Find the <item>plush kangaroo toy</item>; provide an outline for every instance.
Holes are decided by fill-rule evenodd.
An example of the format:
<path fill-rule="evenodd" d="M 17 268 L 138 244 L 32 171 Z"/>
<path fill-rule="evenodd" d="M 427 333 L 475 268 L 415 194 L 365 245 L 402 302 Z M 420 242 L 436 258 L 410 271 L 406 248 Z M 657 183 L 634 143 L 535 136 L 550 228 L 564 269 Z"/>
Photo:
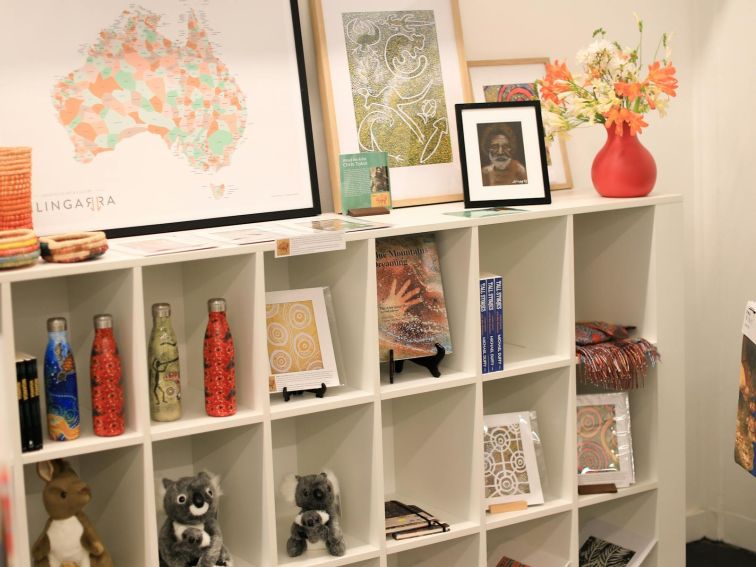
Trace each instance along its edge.
<path fill-rule="evenodd" d="M 43 532 L 32 547 L 32 556 L 34 567 L 113 567 L 113 562 L 92 524 L 82 510 L 91 499 L 91 494 L 88 485 L 80 479 L 67 461 L 59 459 L 37 463 L 37 472 L 46 483 L 43 492 L 43 502 L 49 517 Z"/>

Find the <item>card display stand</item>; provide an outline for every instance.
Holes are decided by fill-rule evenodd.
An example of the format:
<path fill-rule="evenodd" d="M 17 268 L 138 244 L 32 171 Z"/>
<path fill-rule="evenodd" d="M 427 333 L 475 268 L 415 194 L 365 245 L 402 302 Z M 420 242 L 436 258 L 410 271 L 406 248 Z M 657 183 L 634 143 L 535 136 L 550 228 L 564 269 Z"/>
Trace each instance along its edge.
<path fill-rule="evenodd" d="M 445 348 L 436 342 L 435 346 L 436 350 L 436 354 L 425 357 L 407 359 L 408 361 L 423 367 L 427 369 L 431 376 L 437 378 L 441 376 L 441 372 L 439 365 L 443 359 L 446 353 Z M 394 384 L 395 375 L 401 373 L 404 369 L 405 360 L 394 360 L 393 349 L 389 349 L 389 383 Z"/>
<path fill-rule="evenodd" d="M 344 250 L 275 259 L 273 242 L 233 246 L 144 258 L 110 252 L 90 263 L 48 264 L 0 273 L 0 426 L 0 457 L 11 467 L 15 565 L 31 565 L 29 550 L 46 520 L 35 463 L 58 457 L 68 458 L 93 491 L 86 511 L 118 565 L 157 565 L 162 478 L 176 478 L 207 470 L 219 475 L 222 489 L 218 518 L 236 566 L 481 567 L 494 564 L 504 555 L 532 565 L 578 565 L 579 531 L 595 519 L 616 525 L 630 518 L 632 531 L 658 540 L 643 567 L 684 565 L 685 493 L 678 478 L 683 457 L 683 348 L 680 238 L 683 233 L 681 197 L 661 194 L 637 199 L 607 199 L 578 191 L 553 194 L 554 204 L 510 215 L 471 219 L 442 214 L 463 208 L 460 203 L 396 209 L 384 217 L 390 228 L 351 233 Z M 650 372 L 644 388 L 629 392 L 637 483 L 614 493 L 578 495 L 576 467 L 576 413 L 575 320 L 604 320 L 636 325 L 638 334 L 657 344 L 664 359 Z M 400 378 L 391 382 L 389 365 L 379 363 L 375 241 L 383 236 L 433 232 L 437 241 L 453 350 L 423 365 L 405 364 Z M 287 403 L 283 394 L 269 394 L 265 292 L 329 286 L 342 357 L 339 386 Z M 78 373 L 82 435 L 70 443 L 45 440 L 42 450 L 22 454 L 15 384 L 15 351 L 43 356 L 47 317 L 66 316 Z M 491 514 L 483 504 L 483 415 L 536 410 L 547 473 L 542 480 L 545 504 Z M 315 473 L 331 469 L 339 479 L 346 555 L 337 558 L 312 549 L 299 558 L 288 558 L 285 546 L 297 509 L 280 495 L 279 484 L 286 475 Z M 93 435 L 89 366 L 93 314 L 111 312 L 123 366 L 126 433 L 108 439 Z M 180 355 L 183 414 L 177 422 L 159 423 L 150 421 L 147 355 L 152 303 L 170 302 Z M 237 414 L 223 418 L 209 417 L 204 412 L 202 346 L 210 297 L 224 297 L 236 347 Z M 504 370 L 481 375 L 479 272 L 502 274 L 504 294 Z M 385 538 L 384 501 L 415 502 L 450 525 L 450 531 L 406 540 Z"/>

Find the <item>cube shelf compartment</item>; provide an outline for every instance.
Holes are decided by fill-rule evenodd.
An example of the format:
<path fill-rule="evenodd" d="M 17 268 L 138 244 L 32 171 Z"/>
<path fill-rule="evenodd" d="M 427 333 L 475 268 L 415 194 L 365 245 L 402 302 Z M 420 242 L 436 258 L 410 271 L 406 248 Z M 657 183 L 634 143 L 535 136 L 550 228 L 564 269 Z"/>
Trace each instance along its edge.
<path fill-rule="evenodd" d="M 683 382 L 679 253 L 674 249 L 681 227 L 680 197 L 666 196 L 613 200 L 561 191 L 552 205 L 496 217 L 469 219 L 441 214 L 462 208 L 458 203 L 395 210 L 385 219 L 389 228 L 347 234 L 345 250 L 283 259 L 274 258 L 272 243 L 222 247 L 159 258 L 128 258 L 109 254 L 91 263 L 43 266 L 0 273 L 0 353 L 2 418 L 10 433 L 0 438 L 0 458 L 9 461 L 13 477 L 15 560 L 20 565 L 30 564 L 29 549 L 46 519 L 35 463 L 49 458 L 68 457 L 96 495 L 86 509 L 119 565 L 158 565 L 157 531 L 162 522 L 160 480 L 208 470 L 221 476 L 220 524 L 238 566 L 493 567 L 501 554 L 542 565 L 578 565 L 579 529 L 593 519 L 625 523 L 659 540 L 646 560 L 647 566 L 684 564 L 684 490 L 679 481 L 682 445 L 671 440 L 682 438 L 680 389 Z M 637 326 L 637 334 L 656 342 L 664 358 L 649 375 L 645 388 L 630 393 L 637 484 L 614 494 L 577 496 L 575 396 L 586 389 L 575 379 L 574 322 L 587 318 Z M 376 238 L 430 232 L 436 234 L 454 350 L 442 361 L 440 379 L 410 362 L 390 385 L 385 365 L 379 364 L 375 259 Z M 267 392 L 269 370 L 265 330 L 265 292 L 327 285 L 331 289 L 343 387 L 331 388 L 321 400 L 307 393 L 288 402 Z M 79 374 L 83 435 L 78 441 L 46 443 L 40 452 L 21 454 L 18 410 L 13 382 L 15 350 L 28 351 L 42 358 L 46 341 L 45 319 L 57 315 L 67 316 Z M 519 511 L 490 515 L 483 505 L 483 415 L 536 409 L 546 461 L 545 504 Z M 279 490 L 285 476 L 332 470 L 339 478 L 347 554 L 338 558 L 314 549 L 295 559 L 284 550 L 296 509 Z M 124 368 L 127 432 L 118 438 L 99 438 L 92 434 L 88 374 L 93 314 L 112 312 Z M 150 308 L 154 302 L 170 302 L 181 353 L 184 416 L 174 423 L 150 422 L 146 346 L 152 322 Z M 236 347 L 238 414 L 225 418 L 207 417 L 203 405 L 202 342 L 210 297 L 225 297 Z M 503 371 L 481 375 L 478 283 L 481 270 L 503 275 L 505 354 Z M 391 497 L 422 506 L 450 524 L 450 532 L 399 541 L 384 537 L 383 502 Z"/>

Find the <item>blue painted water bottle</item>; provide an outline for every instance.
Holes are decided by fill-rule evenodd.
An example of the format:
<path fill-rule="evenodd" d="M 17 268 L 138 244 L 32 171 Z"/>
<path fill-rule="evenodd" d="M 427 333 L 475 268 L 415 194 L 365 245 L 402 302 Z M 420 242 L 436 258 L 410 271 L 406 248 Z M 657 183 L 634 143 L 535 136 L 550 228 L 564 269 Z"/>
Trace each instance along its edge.
<path fill-rule="evenodd" d="M 48 342 L 45 354 L 44 374 L 46 391 L 48 431 L 51 439 L 61 441 L 77 439 L 80 433 L 80 417 L 78 401 L 76 370 L 73 355 L 67 335 L 67 324 L 65 318 L 58 317 L 47 319 Z"/>

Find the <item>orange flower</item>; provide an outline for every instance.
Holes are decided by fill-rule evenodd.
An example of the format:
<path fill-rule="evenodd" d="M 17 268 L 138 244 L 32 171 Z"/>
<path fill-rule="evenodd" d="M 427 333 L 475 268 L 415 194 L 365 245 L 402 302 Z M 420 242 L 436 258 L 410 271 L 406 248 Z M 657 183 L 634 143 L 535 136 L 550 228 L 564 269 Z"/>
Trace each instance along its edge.
<path fill-rule="evenodd" d="M 573 78 L 565 63 L 560 63 L 556 60 L 554 64 L 546 63 L 546 75 L 540 85 L 540 95 L 542 100 L 549 101 L 559 104 L 559 94 L 570 90 L 569 83 L 573 81 Z"/>
<path fill-rule="evenodd" d="M 633 112 L 629 109 L 617 106 L 611 108 L 605 117 L 606 119 L 605 126 L 608 130 L 613 124 L 617 135 L 623 136 L 623 124 L 627 124 L 631 135 L 635 135 L 641 132 L 642 128 L 649 126 L 643 119 L 643 115 Z"/>
<path fill-rule="evenodd" d="M 614 84 L 614 89 L 618 96 L 627 98 L 631 103 L 641 96 L 641 92 L 644 85 L 645 84 L 636 82 L 631 83 L 623 82 L 618 82 Z"/>
<path fill-rule="evenodd" d="M 678 82 L 675 77 L 676 69 L 669 62 L 665 67 L 661 68 L 661 62 L 657 61 L 649 65 L 648 81 L 656 85 L 664 93 L 672 97 L 676 96 L 676 89 L 678 86 Z"/>

